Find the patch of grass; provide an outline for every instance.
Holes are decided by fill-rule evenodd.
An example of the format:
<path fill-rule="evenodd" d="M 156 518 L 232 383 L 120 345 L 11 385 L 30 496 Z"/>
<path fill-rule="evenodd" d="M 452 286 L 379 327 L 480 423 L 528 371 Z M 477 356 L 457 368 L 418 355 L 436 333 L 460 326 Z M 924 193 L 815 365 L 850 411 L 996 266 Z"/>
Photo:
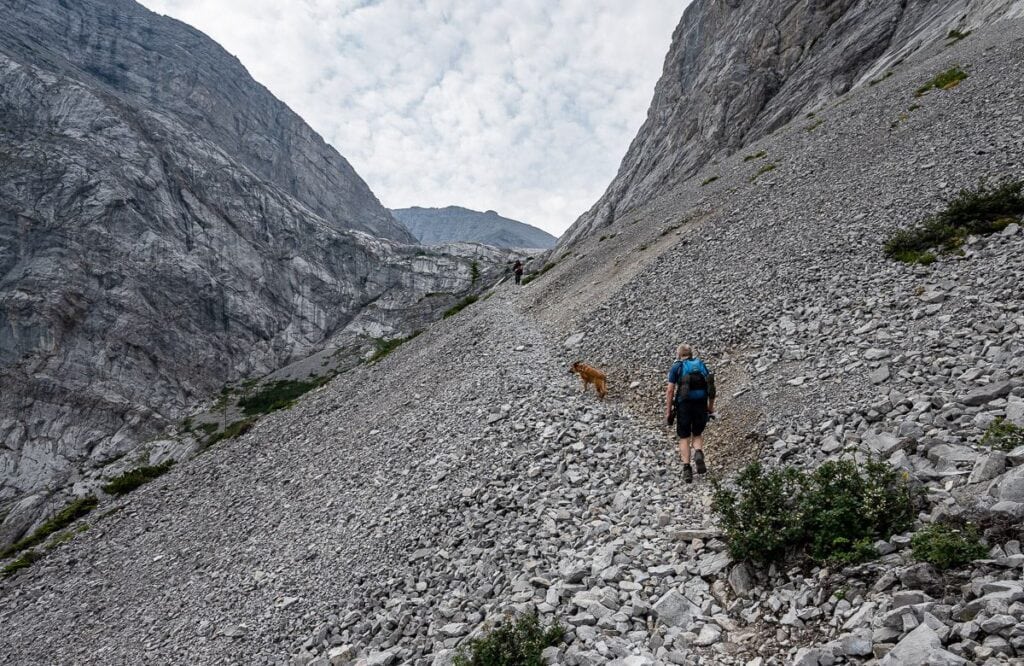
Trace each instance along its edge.
<path fill-rule="evenodd" d="M 1002 230 L 1024 212 L 1024 179 L 990 186 L 983 182 L 976 190 L 963 190 L 949 203 L 946 210 L 928 217 L 915 227 L 895 232 L 884 244 L 884 251 L 891 258 L 908 263 L 929 263 L 935 259 L 935 252 L 950 252 L 958 249 L 969 234 L 991 234 Z"/>
<path fill-rule="evenodd" d="M 817 120 L 805 128 L 807 132 L 813 132 L 824 123 L 824 119 L 817 119 Z"/>
<path fill-rule="evenodd" d="M 868 82 L 868 86 L 874 86 L 884 81 L 894 75 L 894 72 L 890 70 L 885 73 L 881 76 Z"/>
<path fill-rule="evenodd" d="M 408 336 L 396 338 L 390 340 L 378 339 L 374 340 L 376 348 L 370 357 L 367 362 L 371 364 L 375 364 L 387 356 L 404 343 L 413 339 L 419 335 L 421 331 L 417 331 Z"/>
<path fill-rule="evenodd" d="M 73 538 L 89 529 L 89 524 L 81 524 L 76 527 L 57 534 L 57 535 L 47 543 L 45 547 L 47 551 L 51 551 L 60 546 L 71 541 Z"/>
<path fill-rule="evenodd" d="M 522 285 L 524 286 L 536 279 L 555 267 L 556 262 L 552 262 L 546 264 L 539 270 L 523 278 Z M 584 255 L 580 255 L 581 258 Z"/>
<path fill-rule="evenodd" d="M 44 553 L 34 550 L 28 550 L 17 559 L 5 566 L 0 572 L 4 578 L 10 577 L 20 570 L 28 567 L 44 557 Z"/>
<path fill-rule="evenodd" d="M 443 313 L 444 319 L 454 316 L 467 307 L 478 301 L 479 297 L 475 295 L 471 295 L 464 298 Z"/>
<path fill-rule="evenodd" d="M 701 187 L 704 187 L 718 180 L 719 176 L 715 175 L 711 176 L 706 179 L 701 183 Z"/>
<path fill-rule="evenodd" d="M 310 381 L 286 380 L 280 380 L 264 385 L 255 393 L 239 400 L 238 405 L 246 416 L 269 413 L 277 410 L 291 407 L 300 396 L 324 384 L 330 378 L 324 377 L 314 379 Z"/>
<path fill-rule="evenodd" d="M 209 435 L 217 431 L 219 427 L 217 423 L 213 422 L 205 422 L 198 425 L 197 428 L 207 435 Z"/>
<path fill-rule="evenodd" d="M 59 512 L 45 522 L 30 535 L 20 540 L 0 551 L 0 559 L 5 559 L 23 550 L 39 545 L 51 535 L 63 529 L 78 519 L 86 515 L 98 505 L 98 500 L 94 495 L 74 500 L 66 506 Z"/>
<path fill-rule="evenodd" d="M 947 43 L 947 46 L 951 46 L 956 43 L 970 35 L 972 31 L 969 30 L 965 32 L 962 32 L 956 29 L 951 29 L 948 34 L 946 38 L 952 40 Z"/>
<path fill-rule="evenodd" d="M 156 478 L 166 473 L 175 464 L 175 460 L 168 460 L 163 463 L 153 466 L 148 465 L 130 470 L 114 478 L 102 487 L 105 492 L 115 495 L 123 495 L 128 493 Z"/>
<path fill-rule="evenodd" d="M 460 649 L 453 662 L 455 666 L 543 666 L 541 655 L 545 648 L 557 645 L 563 641 L 566 630 L 557 622 L 546 628 L 542 628 L 536 615 L 527 614 L 514 621 L 510 621 L 481 638 L 472 640 Z"/>
<path fill-rule="evenodd" d="M 749 182 L 754 182 L 761 176 L 776 169 L 776 165 L 772 164 L 763 165 L 751 178 Z"/>
<path fill-rule="evenodd" d="M 598 241 L 601 242 L 615 238 L 617 234 L 613 233 L 611 234 L 603 235 L 599 237 Z"/>
<path fill-rule="evenodd" d="M 748 155 L 744 157 L 743 161 L 748 162 L 759 159 L 765 158 L 767 155 L 767 150 L 762 150 L 757 153 Z"/>
<path fill-rule="evenodd" d="M 916 90 L 915 96 L 920 97 L 932 89 L 943 90 L 948 90 L 955 87 L 970 76 L 956 65 L 948 70 L 942 72 Z"/>
<path fill-rule="evenodd" d="M 209 449 L 215 444 L 221 441 L 235 438 L 244 434 L 252 427 L 256 420 L 255 418 L 250 418 L 237 421 L 230 424 L 222 431 L 214 434 L 203 444 L 203 450 Z"/>
<path fill-rule="evenodd" d="M 873 462 L 860 466 L 849 460 L 827 462 L 809 474 L 792 467 L 767 471 L 758 463 L 749 464 L 737 477 L 735 491 L 716 483 L 712 504 L 728 539 L 730 553 L 737 559 L 747 559 L 761 563 L 782 562 L 790 558 L 807 557 L 818 563 L 851 564 L 877 556 L 872 544 L 875 540 L 887 538 L 908 528 L 915 517 L 916 497 L 906 477 L 884 464 Z"/>
<path fill-rule="evenodd" d="M 941 570 L 963 566 L 977 559 L 985 558 L 989 551 L 980 541 L 976 528 L 972 525 L 967 525 L 962 529 L 956 529 L 950 526 L 936 523 L 928 526 L 914 534 L 911 540 L 912 554 L 915 559 L 931 563 Z"/>
<path fill-rule="evenodd" d="M 915 104 L 913 104 L 908 107 L 908 112 L 912 112 L 922 108 L 921 105 Z"/>
<path fill-rule="evenodd" d="M 1024 446 L 1024 429 L 1001 417 L 988 426 L 981 440 L 981 445 L 1003 451 L 1011 451 L 1020 446 Z"/>

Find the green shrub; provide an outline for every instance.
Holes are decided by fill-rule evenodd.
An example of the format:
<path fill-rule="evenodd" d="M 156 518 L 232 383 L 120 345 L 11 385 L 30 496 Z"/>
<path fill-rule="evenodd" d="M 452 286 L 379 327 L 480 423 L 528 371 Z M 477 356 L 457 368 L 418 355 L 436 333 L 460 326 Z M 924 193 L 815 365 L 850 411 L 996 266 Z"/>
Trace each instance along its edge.
<path fill-rule="evenodd" d="M 457 314 L 467 307 L 478 301 L 478 296 L 474 295 L 471 295 L 464 298 L 450 308 L 442 315 L 446 319 Z"/>
<path fill-rule="evenodd" d="M 852 461 L 828 461 L 809 474 L 791 467 L 767 471 L 758 463 L 750 464 L 737 477 L 735 491 L 716 484 L 712 504 L 726 535 L 732 557 L 763 563 L 780 562 L 792 557 L 805 555 L 817 562 L 854 563 L 876 556 L 872 543 L 907 529 L 913 520 L 916 500 L 907 478 L 884 464 L 871 462 L 861 466 Z"/>
<path fill-rule="evenodd" d="M 980 541 L 976 530 L 973 525 L 966 525 L 961 531 L 950 526 L 936 523 L 928 526 L 914 534 L 911 540 L 912 554 L 916 560 L 928 562 L 943 570 L 965 565 L 976 559 L 981 559 L 987 556 L 988 550 Z"/>
<path fill-rule="evenodd" d="M 891 258 L 909 263 L 929 263 L 934 260 L 934 251 L 949 252 L 956 251 L 970 234 L 991 234 L 1002 230 L 1024 213 L 1024 180 L 1007 181 L 991 186 L 983 182 L 974 190 L 962 190 L 948 204 L 946 210 L 926 218 L 914 228 L 896 231 L 885 243 L 884 251 Z"/>
<path fill-rule="evenodd" d="M 20 570 L 28 567 L 35 562 L 43 558 L 45 553 L 33 550 L 28 550 L 17 559 L 5 566 L 0 572 L 5 579 Z"/>
<path fill-rule="evenodd" d="M 252 426 L 255 422 L 256 418 L 250 418 L 232 422 L 223 431 L 213 434 L 203 445 L 204 450 L 209 448 L 221 441 L 234 438 L 245 434 Z"/>
<path fill-rule="evenodd" d="M 297 398 L 309 391 L 323 385 L 329 378 L 317 378 L 310 381 L 280 380 L 263 386 L 255 393 L 239 400 L 238 404 L 242 409 L 244 414 L 248 416 L 268 413 L 291 406 Z"/>
<path fill-rule="evenodd" d="M 950 46 L 967 37 L 973 32 L 969 30 L 965 32 L 962 32 L 956 29 L 951 29 L 946 37 L 952 41 L 947 43 L 947 46 Z"/>
<path fill-rule="evenodd" d="M 776 169 L 776 165 L 772 164 L 766 164 L 759 169 L 755 174 L 755 175 L 751 177 L 750 182 L 756 181 L 760 176 L 764 174 L 772 171 Z"/>
<path fill-rule="evenodd" d="M 556 622 L 543 630 L 536 615 L 530 614 L 521 617 L 514 622 L 510 621 L 481 638 L 470 641 L 459 651 L 454 660 L 455 666 L 542 666 L 544 662 L 540 656 L 545 648 L 558 645 L 564 639 L 565 629 Z"/>
<path fill-rule="evenodd" d="M 539 270 L 523 278 L 522 283 L 524 286 L 529 283 L 538 278 L 556 266 L 556 262 L 552 262 L 546 264 Z"/>
<path fill-rule="evenodd" d="M 813 132 L 824 123 L 824 119 L 817 119 L 812 123 L 805 128 L 807 132 Z"/>
<path fill-rule="evenodd" d="M 998 418 L 987 428 L 981 440 L 981 444 L 988 447 L 1004 451 L 1010 451 L 1020 446 L 1024 446 L 1024 428 L 1019 427 L 1003 418 Z"/>
<path fill-rule="evenodd" d="M 937 75 L 932 79 L 917 89 L 914 95 L 920 97 L 932 89 L 947 90 L 957 86 L 961 82 L 970 76 L 958 67 L 955 66 Z"/>
<path fill-rule="evenodd" d="M 895 74 L 891 71 L 887 71 L 887 72 L 878 78 L 869 81 L 869 86 L 874 86 L 884 81 Z"/>
<path fill-rule="evenodd" d="M 0 559 L 5 559 L 22 550 L 33 547 L 41 543 L 51 535 L 65 528 L 79 518 L 85 516 L 98 505 L 98 500 L 94 495 L 74 500 L 38 528 L 29 536 L 24 538 L 0 551 Z"/>
<path fill-rule="evenodd" d="M 108 494 L 119 495 L 127 494 L 142 485 L 166 473 L 175 464 L 175 460 L 168 460 L 159 465 L 151 466 L 143 466 L 126 472 L 114 478 L 102 487 Z"/>
<path fill-rule="evenodd" d="M 766 150 L 761 150 L 760 152 L 753 154 L 748 155 L 744 157 L 744 162 L 747 162 L 763 158 L 767 156 Z"/>
<path fill-rule="evenodd" d="M 708 185 L 718 180 L 720 176 L 714 175 L 716 176 L 711 176 L 706 179 L 701 183 L 701 187 L 707 186 Z"/>
<path fill-rule="evenodd" d="M 390 340 L 378 339 L 375 340 L 376 349 L 370 357 L 367 362 L 373 364 L 378 362 L 387 356 L 401 345 L 418 336 L 421 331 L 417 331 L 408 336 L 396 338 Z"/>

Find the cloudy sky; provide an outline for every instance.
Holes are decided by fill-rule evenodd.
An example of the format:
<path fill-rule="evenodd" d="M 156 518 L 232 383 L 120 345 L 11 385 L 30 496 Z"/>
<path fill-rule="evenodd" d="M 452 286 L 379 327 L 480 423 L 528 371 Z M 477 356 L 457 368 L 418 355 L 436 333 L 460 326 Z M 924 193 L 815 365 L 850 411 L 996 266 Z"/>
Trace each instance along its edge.
<path fill-rule="evenodd" d="M 244 63 L 254 77 L 287 103 L 344 155 L 387 207 L 462 205 L 481 210 L 492 209 L 559 235 L 602 194 L 644 118 L 673 30 L 689 0 L 288 0 L 141 0 L 148 8 L 178 18 L 209 34 Z"/>

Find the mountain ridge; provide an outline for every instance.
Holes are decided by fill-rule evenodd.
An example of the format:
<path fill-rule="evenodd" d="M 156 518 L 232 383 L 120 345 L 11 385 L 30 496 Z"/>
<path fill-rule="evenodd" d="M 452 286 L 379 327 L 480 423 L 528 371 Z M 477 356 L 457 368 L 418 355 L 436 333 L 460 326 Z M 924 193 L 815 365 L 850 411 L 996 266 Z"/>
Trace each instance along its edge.
<path fill-rule="evenodd" d="M 466 241 L 479 242 L 505 248 L 549 249 L 556 244 L 557 238 L 534 226 L 502 216 L 493 210 L 482 212 L 459 206 L 452 205 L 438 208 L 417 206 L 391 210 L 392 214 L 409 229 L 419 241 L 428 245 L 454 241 Z"/>

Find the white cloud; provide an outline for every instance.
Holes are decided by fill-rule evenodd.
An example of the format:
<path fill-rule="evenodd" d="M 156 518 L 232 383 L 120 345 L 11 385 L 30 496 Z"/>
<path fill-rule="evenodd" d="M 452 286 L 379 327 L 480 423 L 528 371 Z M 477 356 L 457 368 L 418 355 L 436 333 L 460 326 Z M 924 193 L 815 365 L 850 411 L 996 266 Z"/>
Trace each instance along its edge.
<path fill-rule="evenodd" d="M 185 21 L 210 35 L 243 62 L 255 78 L 292 107 L 346 157 L 387 207 L 461 205 L 482 210 L 492 209 L 559 234 L 600 196 L 643 120 L 674 28 L 689 0 L 291 0 L 141 0 L 147 7 Z"/>

